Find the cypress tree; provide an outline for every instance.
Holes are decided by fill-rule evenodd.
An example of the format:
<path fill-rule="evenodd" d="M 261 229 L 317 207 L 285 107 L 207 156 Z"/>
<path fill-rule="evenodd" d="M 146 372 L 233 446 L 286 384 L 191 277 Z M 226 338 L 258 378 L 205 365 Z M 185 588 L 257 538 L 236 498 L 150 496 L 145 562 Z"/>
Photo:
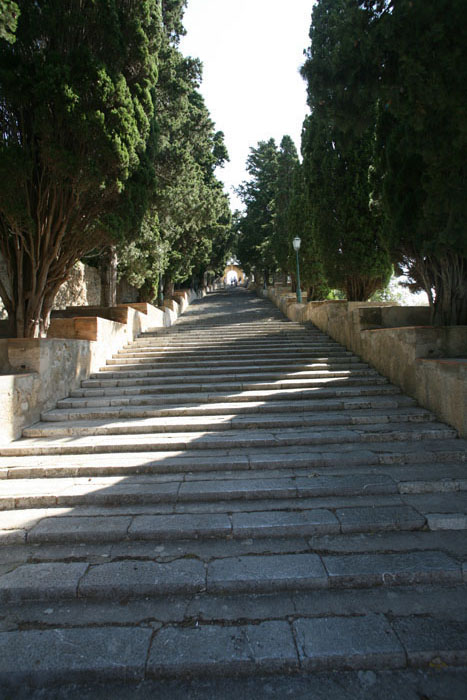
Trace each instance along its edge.
<path fill-rule="evenodd" d="M 22 0 L 15 43 L 0 42 L 0 250 L 7 264 L 8 282 L 0 281 L 0 292 L 17 336 L 37 336 L 46 334 L 54 297 L 77 260 L 90 250 L 106 245 L 125 230 L 125 218 L 118 214 L 126 184 L 142 165 L 154 109 L 152 90 L 157 80 L 157 54 L 160 37 L 160 6 L 157 0 L 126 1 L 114 0 L 84 3 L 73 0 Z"/>

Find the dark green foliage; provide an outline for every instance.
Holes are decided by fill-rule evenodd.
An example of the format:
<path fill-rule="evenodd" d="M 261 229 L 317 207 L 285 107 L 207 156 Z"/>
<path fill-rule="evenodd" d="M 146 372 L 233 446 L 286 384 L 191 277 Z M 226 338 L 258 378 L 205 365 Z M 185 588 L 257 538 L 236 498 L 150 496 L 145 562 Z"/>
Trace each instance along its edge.
<path fill-rule="evenodd" d="M 311 220 L 311 235 L 319 253 L 329 285 L 344 292 L 349 301 L 366 301 L 376 290 L 385 286 L 391 273 L 391 264 L 381 239 L 382 218 L 376 208 L 370 208 L 368 174 L 372 153 L 372 139 L 371 116 L 375 110 L 367 91 L 368 79 L 367 70 L 369 13 L 361 8 L 356 0 L 322 0 L 314 7 L 312 27 L 310 31 L 311 45 L 302 72 L 308 83 L 308 99 L 313 114 L 305 121 L 302 144 L 305 182 Z M 345 116 L 350 109 L 354 115 L 351 129 Z M 349 85 L 361 85 L 361 90 L 349 91 Z"/>
<path fill-rule="evenodd" d="M 330 286 L 344 291 L 348 301 L 365 301 L 378 289 L 385 287 L 391 274 L 391 266 L 387 252 L 381 244 L 380 233 L 380 217 L 369 206 L 369 193 L 368 172 L 371 150 L 371 142 L 368 133 L 347 141 L 345 150 L 340 144 L 340 132 L 319 118 L 319 110 L 315 110 L 312 116 L 307 119 L 303 133 L 304 173 L 310 215 L 311 235 L 323 264 L 325 275 Z"/>
<path fill-rule="evenodd" d="M 46 330 L 54 297 L 76 260 L 84 254 L 125 234 L 134 217 L 124 206 L 122 195 L 131 177 L 135 188 L 148 182 L 144 158 L 154 107 L 152 91 L 157 79 L 157 54 L 160 37 L 159 3 L 155 0 L 98 0 L 84 3 L 77 0 L 22 0 L 15 44 L 0 43 L 0 239 L 1 252 L 7 263 L 9 285 L 0 285 L 0 293 L 19 336 L 42 335 Z M 141 206 L 131 197 L 136 216 L 141 216 Z"/>
<path fill-rule="evenodd" d="M 289 234 L 289 212 L 293 193 L 294 175 L 299 163 L 298 156 L 295 145 L 290 136 L 286 135 L 282 139 L 277 156 L 277 178 L 275 190 L 275 209 L 274 228 L 272 245 L 278 268 L 286 275 L 290 269 L 289 260 L 292 238 Z"/>
<path fill-rule="evenodd" d="M 12 0 L 0 0 L 0 40 L 4 40 L 10 43 L 14 43 L 15 39 L 15 32 L 20 11 L 17 3 Z"/>
<path fill-rule="evenodd" d="M 246 207 L 245 214 L 241 222 L 237 254 L 245 271 L 255 269 L 263 274 L 267 281 L 270 271 L 277 269 L 277 262 L 274 252 L 274 219 L 276 211 L 276 200 L 278 169 L 278 150 L 275 142 L 272 138 L 267 141 L 260 141 L 256 148 L 250 148 L 250 153 L 248 157 L 246 167 L 250 180 L 243 183 L 239 186 L 238 192 Z"/>
<path fill-rule="evenodd" d="M 384 224 L 384 239 L 395 264 L 407 273 L 415 288 L 424 288 L 432 302 L 434 323 L 448 324 L 467 323 L 467 244 L 466 219 L 467 105 L 465 87 L 467 83 L 467 30 L 464 0 L 361 0 L 319 0 L 313 12 L 312 43 L 303 72 L 308 82 L 310 106 L 322 114 L 327 123 L 339 130 L 343 149 L 369 129 L 376 133 L 371 179 L 373 188 L 372 205 Z"/>
<path fill-rule="evenodd" d="M 437 324 L 467 324 L 467 130 L 467 30 L 465 22 L 465 2 L 443 0 L 427 2 L 403 0 L 396 4 L 390 18 L 391 38 L 397 39 L 390 71 L 384 72 L 385 94 L 380 103 L 381 116 L 378 123 L 378 149 L 375 155 L 376 172 L 381 179 L 381 201 L 388 214 L 386 232 L 388 244 L 396 260 L 404 266 L 417 287 L 426 289 L 433 305 L 433 321 Z"/>
<path fill-rule="evenodd" d="M 185 1 L 163 2 L 163 34 L 159 56 L 159 78 L 155 93 L 156 114 L 153 129 L 157 139 L 149 158 L 155 173 L 156 186 L 151 193 L 148 214 L 139 233 L 131 247 L 123 246 L 119 252 L 119 272 L 128 278 L 152 301 L 157 293 L 160 271 L 164 272 L 165 290 L 169 294 L 174 284 L 187 280 L 196 285 L 196 280 L 201 280 L 208 269 L 218 270 L 223 264 L 227 253 L 230 230 L 230 211 L 227 198 L 215 174 L 215 169 L 228 159 L 222 132 L 216 131 L 198 88 L 201 81 L 201 65 L 197 59 L 184 57 L 178 49 L 178 37 L 184 33 L 182 22 Z"/>
<path fill-rule="evenodd" d="M 308 301 L 322 300 L 328 297 L 330 289 L 324 272 L 324 268 L 318 246 L 313 233 L 312 215 L 309 198 L 306 190 L 303 165 L 297 163 L 294 170 L 292 186 L 292 194 L 288 210 L 288 269 L 294 279 L 295 277 L 296 256 L 291 242 L 297 235 L 301 240 L 300 255 L 300 274 L 302 286 L 306 291 Z"/>

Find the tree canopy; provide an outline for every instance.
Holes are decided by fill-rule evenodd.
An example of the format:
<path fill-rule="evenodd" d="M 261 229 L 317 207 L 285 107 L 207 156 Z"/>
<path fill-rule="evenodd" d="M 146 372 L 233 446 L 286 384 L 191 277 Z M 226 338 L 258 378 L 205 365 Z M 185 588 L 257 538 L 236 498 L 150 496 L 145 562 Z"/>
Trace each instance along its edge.
<path fill-rule="evenodd" d="M 198 90 L 202 70 L 198 60 L 183 57 L 178 49 L 186 0 L 40 0 L 21 0 L 19 20 L 14 3 L 0 0 L 0 251 L 7 265 L 7 279 L 0 280 L 0 293 L 17 336 L 45 335 L 54 298 L 76 261 L 90 252 L 121 243 L 121 268 L 142 290 L 143 296 L 152 300 L 157 289 L 157 274 L 163 269 L 169 283 L 189 277 L 193 271 L 211 267 L 211 254 L 219 265 L 231 231 L 229 205 L 213 170 L 227 158 L 222 132 L 216 132 Z"/>
<path fill-rule="evenodd" d="M 12 0 L 0 0 L 0 38 L 13 44 L 15 40 L 15 34 L 18 18 L 20 11 L 17 3 Z"/>
<path fill-rule="evenodd" d="M 397 267 L 407 273 L 415 288 L 424 288 L 433 306 L 433 322 L 445 324 L 467 323 L 467 261 L 466 206 L 467 107 L 465 96 L 467 61 L 467 31 L 463 17 L 465 6 L 464 0 L 319 0 L 314 9 L 310 34 L 311 42 L 303 72 L 308 84 L 308 100 L 313 113 L 341 135 L 340 142 L 345 149 L 366 133 L 371 134 L 373 146 L 369 164 L 371 186 L 370 205 L 381 221 L 384 244 Z"/>
<path fill-rule="evenodd" d="M 155 147 L 151 153 L 151 162 L 155 176 L 155 185 L 142 229 L 130 246 L 121 246 L 119 271 L 137 285 L 148 300 L 154 299 L 163 273 L 167 291 L 176 283 L 192 278 L 194 285 L 211 267 L 215 273 L 222 267 L 228 254 L 228 242 L 231 230 L 229 203 L 215 172 L 228 158 L 223 132 L 216 131 L 198 88 L 202 78 L 202 68 L 199 60 L 183 56 L 178 47 L 179 34 L 183 32 L 182 17 L 184 2 L 173 2 L 165 5 L 163 15 L 163 30 L 159 58 L 159 79 L 154 92 L 156 109 L 154 119 Z"/>

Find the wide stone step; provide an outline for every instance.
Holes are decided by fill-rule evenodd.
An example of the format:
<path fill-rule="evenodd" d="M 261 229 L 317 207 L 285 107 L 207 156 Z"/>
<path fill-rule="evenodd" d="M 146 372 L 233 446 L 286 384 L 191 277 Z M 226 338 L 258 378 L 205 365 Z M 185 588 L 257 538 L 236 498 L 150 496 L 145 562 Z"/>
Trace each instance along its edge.
<path fill-rule="evenodd" d="M 305 412 L 291 415 L 283 413 L 259 415 L 253 417 L 228 413 L 204 418 L 196 416 L 170 417 L 149 417 L 142 420 L 113 417 L 111 420 L 65 420 L 61 422 L 42 422 L 23 430 L 23 437 L 47 437 L 132 434 L 199 431 L 252 430 L 261 429 L 323 427 L 342 425 L 351 426 L 379 423 L 401 423 L 410 422 L 419 423 L 434 420 L 433 414 L 426 410 L 411 407 L 406 409 L 400 409 L 390 412 L 384 409 L 361 410 L 356 414 L 349 411 L 339 412 Z"/>
<path fill-rule="evenodd" d="M 318 363 L 335 366 L 342 364 L 347 365 L 360 364 L 359 357 L 349 355 L 320 356 L 312 357 L 310 363 L 300 358 L 296 359 L 285 358 L 281 360 L 262 358 L 256 362 L 247 359 L 237 361 L 230 359 L 208 361 L 197 355 L 186 359 L 174 360 L 167 358 L 158 359 L 154 369 L 158 372 L 186 370 L 202 371 L 210 368 L 221 373 L 230 371 L 234 369 L 241 370 L 260 365 L 267 370 L 273 368 L 283 369 L 289 367 L 306 370 L 311 365 Z M 133 369 L 122 365 L 119 367 L 105 366 L 90 377 L 101 376 L 102 372 L 109 373 L 133 372 L 152 371 L 150 367 L 144 366 Z"/>
<path fill-rule="evenodd" d="M 320 377 L 305 379 L 288 379 L 273 381 L 234 381 L 224 382 L 220 381 L 187 382 L 183 382 L 183 392 L 181 392 L 181 385 L 176 383 L 158 384 L 156 380 L 148 380 L 139 385 L 137 381 L 124 380 L 120 383 L 106 387 L 84 387 L 71 392 L 70 396 L 108 396 L 122 394 L 129 395 L 150 394 L 176 394 L 180 397 L 195 393 L 212 392 L 219 394 L 223 392 L 234 392 L 236 400 L 242 393 L 258 391 L 264 392 L 269 391 L 278 392 L 282 390 L 291 391 L 297 390 L 302 391 L 315 388 L 319 389 L 329 385 L 333 387 L 345 387 L 349 386 L 362 388 L 377 385 L 382 386 L 387 384 L 388 380 L 376 374 L 366 376 Z M 160 392 L 156 390 L 160 385 Z"/>
<path fill-rule="evenodd" d="M 390 475 L 401 482 L 408 493 L 431 493 L 459 491 L 465 490 L 467 475 L 465 461 L 465 443 L 458 440 L 450 440 L 440 445 L 435 442 L 376 443 L 364 446 L 351 444 L 323 446 L 309 446 L 305 452 L 298 447 L 282 447 L 268 454 L 260 448 L 240 448 L 225 455 L 209 450 L 178 452 L 140 452 L 94 453 L 91 461 L 86 455 L 40 455 L 0 456 L 0 479 L 45 478 L 88 476 L 131 476 L 135 474 L 176 474 L 185 475 L 185 479 L 203 479 L 203 474 L 211 474 L 213 478 L 235 478 L 301 476 L 320 475 L 348 476 L 351 467 L 359 473 Z"/>
<path fill-rule="evenodd" d="M 237 350 L 233 348 L 228 348 L 218 351 L 212 351 L 202 346 L 190 353 L 175 349 L 167 349 L 152 353 L 149 357 L 142 356 L 135 362 L 136 358 L 120 356 L 114 359 L 107 360 L 106 365 L 111 366 L 117 365 L 146 364 L 168 360 L 188 360 L 201 354 L 204 359 L 221 360 L 231 358 L 233 353 L 240 359 L 254 361 L 260 358 L 280 360 L 279 359 L 290 360 L 291 357 L 312 358 L 319 356 L 326 356 L 330 358 L 334 356 L 343 357 L 353 354 L 338 347 L 333 348 L 326 346 L 312 346 L 308 349 L 299 344 L 295 347 L 277 348 L 268 348 L 253 350 Z"/>
<path fill-rule="evenodd" d="M 283 446 L 295 446 L 355 443 L 372 443 L 380 441 L 402 441 L 413 440 L 418 441 L 445 440 L 456 437 L 456 431 L 443 424 L 434 422 L 426 424 L 398 423 L 361 425 L 356 427 L 330 428 L 321 427 L 315 430 L 305 428 L 289 429 L 279 429 L 279 432 L 252 429 L 246 432 L 241 430 L 220 431 L 209 433 L 200 432 L 184 433 L 143 434 L 139 433 L 134 435 L 116 434 L 100 435 L 98 441 L 95 436 L 75 437 L 72 430 L 68 436 L 54 439 L 26 438 L 0 448 L 0 455 L 40 454 L 58 454 L 87 453 L 129 451 L 162 451 L 211 449 L 212 450 L 230 450 L 242 447 L 276 448 Z M 52 427 L 47 424 L 46 431 Z"/>
<path fill-rule="evenodd" d="M 141 389 L 136 392 L 123 388 L 119 390 L 111 389 L 75 389 L 70 394 L 70 398 L 57 401 L 57 408 L 78 407 L 127 406 L 141 406 L 146 405 L 155 406 L 182 405 L 195 402 L 200 405 L 212 403 L 247 403 L 261 401 L 265 403 L 281 401 L 303 401 L 312 402 L 316 400 L 339 398 L 372 397 L 390 397 L 400 395 L 400 389 L 390 384 L 350 385 L 335 387 L 335 381 L 332 388 L 312 387 L 307 388 L 266 390 L 258 391 L 242 391 L 231 394 L 223 392 L 198 392 L 173 394 L 145 394 Z"/>
<path fill-rule="evenodd" d="M 368 493 L 374 496 L 375 505 L 358 505 L 352 506 L 350 496 L 353 489 L 337 483 L 328 485 L 329 494 L 338 497 L 334 508 L 312 508 L 312 496 L 326 491 L 324 487 L 313 491 L 297 488 L 298 496 L 308 500 L 303 503 L 297 502 L 295 509 L 281 510 L 282 502 L 267 510 L 260 510 L 265 504 L 244 504 L 245 498 L 276 498 L 287 489 L 259 487 L 253 482 L 248 496 L 243 484 L 233 485 L 227 481 L 225 488 L 225 500 L 238 500 L 232 512 L 210 512 L 210 503 L 217 503 L 221 495 L 219 487 L 198 496 L 205 499 L 205 512 L 163 513 L 151 512 L 151 491 L 148 487 L 148 498 L 141 502 L 134 502 L 142 511 L 132 515 L 130 506 L 135 492 L 129 489 L 130 498 L 127 504 L 123 491 L 113 502 L 112 498 L 77 500 L 74 504 L 75 509 L 93 507 L 94 514 L 70 512 L 67 508 L 68 500 L 53 508 L 41 505 L 39 496 L 30 495 L 31 508 L 20 511 L 0 511 L 0 545 L 16 543 L 36 545 L 41 544 L 111 543 L 133 541 L 155 541 L 163 544 L 170 540 L 181 541 L 210 538 L 225 539 L 303 537 L 356 533 L 396 532 L 423 530 L 426 525 L 426 517 L 411 506 L 400 502 L 396 497 L 392 505 L 389 498 L 380 499 L 380 495 L 395 485 L 381 479 L 380 483 L 374 483 Z M 200 491 L 202 484 L 194 484 L 195 488 L 181 494 L 180 501 L 186 503 L 195 502 L 196 485 Z M 290 486 L 289 500 L 294 493 Z"/>
<path fill-rule="evenodd" d="M 170 416 L 215 416 L 228 414 L 241 415 L 247 414 L 296 413 L 347 411 L 358 411 L 368 409 L 393 411 L 394 409 L 412 407 L 416 405 L 415 399 L 401 395 L 395 395 L 394 397 L 350 398 L 345 400 L 333 399 L 309 401 L 271 401 L 266 403 L 257 401 L 245 402 L 228 402 L 209 404 L 188 403 L 184 405 L 163 407 L 158 408 L 130 406 L 124 408 L 117 406 L 112 406 L 97 408 L 60 408 L 46 412 L 41 415 L 41 420 L 45 422 L 52 422 L 68 420 L 91 420 L 129 418 L 144 418 Z"/>
<path fill-rule="evenodd" d="M 21 564 L 0 576 L 0 602 L 8 604 L 32 600 L 51 601 L 81 599 L 119 601 L 165 595 L 193 595 L 205 592 L 218 594 L 259 593 L 282 591 L 341 589 L 423 584 L 429 583 L 453 585 L 463 583 L 462 565 L 442 551 L 421 551 L 390 554 L 320 555 L 311 553 L 268 555 L 251 555 L 213 559 L 206 563 L 198 559 L 181 557 L 169 562 L 142 561 L 129 559 L 99 564 L 89 564 L 85 562 L 58 562 Z"/>
<path fill-rule="evenodd" d="M 268 474 L 256 478 L 250 474 L 247 478 L 231 478 L 227 475 L 218 474 L 218 478 L 207 475 L 189 479 L 183 473 L 164 476 L 134 475 L 124 479 L 113 477 L 88 478 L 84 476 L 71 478 L 53 478 L 45 480 L 27 479 L 10 479 L 5 483 L 0 496 L 0 510 L 10 510 L 20 508 L 38 508 L 86 504 L 99 504 L 103 505 L 200 502 L 265 499 L 313 498 L 335 496 L 357 496 L 361 488 L 365 494 L 398 494 L 398 488 L 393 479 L 386 475 L 355 475 L 355 479 L 347 476 L 272 476 Z M 400 499 L 395 500 L 396 505 L 400 504 Z M 296 508 L 302 507 L 297 503 Z"/>
<path fill-rule="evenodd" d="M 169 624 L 155 631 L 151 628 L 123 625 L 110 625 L 0 632 L 0 681 L 20 694 L 25 682 L 38 687 L 53 686 L 66 680 L 76 691 L 104 698 L 109 691 L 116 697 L 146 689 L 149 697 L 170 697 L 174 691 L 181 697 L 189 697 L 193 691 L 200 698 L 222 698 L 247 697 L 253 691 L 257 697 L 271 696 L 272 686 L 279 692 L 274 697 L 284 697 L 293 690 L 295 697 L 337 697 L 336 689 L 353 687 L 361 698 L 370 683 L 380 698 L 386 692 L 403 700 L 415 698 L 423 675 L 423 689 L 434 694 L 440 686 L 448 690 L 450 700 L 462 700 L 467 675 L 460 666 L 465 664 L 467 635 L 465 622 L 447 621 L 442 624 L 435 616 L 427 618 L 416 616 L 397 618 L 380 614 L 364 614 L 360 616 L 306 617 L 295 616 L 292 620 L 271 619 L 257 624 Z M 80 654 L 70 654 L 69 649 L 81 649 Z M 101 603 L 98 609 L 102 617 L 105 609 Z M 81 692 L 76 684 L 84 684 Z"/>
<path fill-rule="evenodd" d="M 261 474 L 257 471 L 248 473 L 215 473 L 143 475 L 129 471 L 124 478 L 113 476 L 85 476 L 53 478 L 40 480 L 36 478 L 13 478 L 4 483 L 0 503 L 2 529 L 5 535 L 17 530 L 23 531 L 32 525 L 36 516 L 30 509 L 59 508 L 83 506 L 120 508 L 122 515 L 148 514 L 147 507 L 163 504 L 173 504 L 172 508 L 162 507 L 158 515 L 174 513 L 216 513 L 224 515 L 244 510 L 256 513 L 278 511 L 298 511 L 322 509 L 330 511 L 338 518 L 342 532 L 359 532 L 386 529 L 408 529 L 428 527 L 433 530 L 467 529 L 467 479 L 452 480 L 450 484 L 439 484 L 434 480 L 430 482 L 409 481 L 397 482 L 387 473 L 346 475 L 324 474 L 311 477 L 303 473 L 288 475 L 277 471 Z M 433 488 L 448 489 L 424 493 L 427 482 Z M 335 532 L 335 517 L 328 525 Z M 53 517 L 64 513 L 51 511 Z M 12 537 L 4 537 L 6 544 Z M 100 528 L 95 536 L 99 539 Z M 23 514 L 22 508 L 30 510 Z M 459 490 L 449 491 L 454 486 Z"/>
<path fill-rule="evenodd" d="M 243 365 L 233 362 L 199 365 L 181 365 L 151 369 L 145 366 L 139 369 L 132 369 L 123 368 L 113 371 L 107 367 L 98 372 L 90 374 L 89 379 L 142 377 L 151 376 L 155 377 L 160 376 L 168 377 L 172 376 L 205 375 L 203 374 L 218 375 L 237 373 L 246 374 L 262 371 L 272 373 L 309 372 L 320 370 L 336 371 L 359 369 L 368 369 L 368 365 L 358 361 L 358 358 L 338 358 L 331 362 L 321 359 L 315 362 L 305 363 L 264 363 L 253 365 L 249 363 Z"/>
<path fill-rule="evenodd" d="M 226 351 L 238 353 L 247 352 L 261 352 L 265 350 L 276 350 L 312 349 L 337 350 L 342 348 L 337 342 L 324 339 L 319 340 L 313 338 L 265 340 L 254 338 L 250 341 L 236 341 L 220 343 L 212 343 L 207 336 L 204 341 L 180 342 L 175 341 L 155 343 L 138 348 L 122 349 L 113 356 L 124 358 L 133 356 L 160 355 L 167 351 L 184 353 L 188 355 L 194 352 L 199 352 L 202 347 L 212 354 L 221 354 Z"/>
<path fill-rule="evenodd" d="M 380 377 L 376 371 L 372 369 L 353 368 L 340 370 L 318 369 L 310 371 L 284 372 L 236 372 L 225 374 L 212 374 L 208 372 L 204 374 L 184 375 L 181 371 L 178 376 L 178 387 L 182 383 L 187 388 L 194 384 L 198 386 L 208 384 L 216 384 L 228 385 L 238 382 L 243 386 L 244 383 L 263 383 L 274 382 L 274 384 L 286 382 L 298 382 L 303 380 L 366 377 Z M 174 376 L 153 376 L 145 372 L 142 376 L 118 377 L 114 378 L 100 377 L 96 379 L 83 380 L 81 384 L 83 388 L 122 386 L 173 386 Z"/>

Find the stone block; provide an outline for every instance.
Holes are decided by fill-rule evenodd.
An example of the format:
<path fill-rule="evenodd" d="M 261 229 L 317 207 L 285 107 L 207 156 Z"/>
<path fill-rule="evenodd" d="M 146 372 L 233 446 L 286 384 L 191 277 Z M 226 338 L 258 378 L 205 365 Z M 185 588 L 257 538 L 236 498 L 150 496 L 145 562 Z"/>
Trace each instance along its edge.
<path fill-rule="evenodd" d="M 51 563 L 26 564 L 19 566 L 12 571 L 0 577 L 0 602 L 17 602 L 23 600 L 47 600 L 76 598 L 78 583 L 88 567 L 86 563 L 61 563 L 49 562 Z"/>
<path fill-rule="evenodd" d="M 400 668 L 405 666 L 405 652 L 385 617 L 381 615 L 366 615 L 359 617 L 333 617 L 306 619 L 299 619 L 293 623 L 301 665 L 308 670 L 372 669 L 377 668 Z"/>
<path fill-rule="evenodd" d="M 325 588 L 328 584 L 326 573 L 319 557 L 314 554 L 285 554 L 268 556 L 248 556 L 232 557 L 216 560 L 208 564 L 207 591 L 222 592 L 259 592 L 266 591 L 317 588 Z"/>
<path fill-rule="evenodd" d="M 337 519 L 330 511 L 315 509 L 317 510 L 294 511 L 287 511 L 236 513 L 232 514 L 233 532 L 234 537 L 244 537 L 257 536 L 261 537 L 278 536 L 327 534 L 340 532 L 340 528 Z"/>
<path fill-rule="evenodd" d="M 91 567 L 79 584 L 79 595 L 84 598 L 111 599 L 134 598 L 146 596 L 154 596 L 181 593 L 197 593 L 205 587 L 205 567 L 201 562 L 193 559 L 180 559 L 172 562 L 161 564 L 149 561 L 128 560 L 101 564 Z"/>
<path fill-rule="evenodd" d="M 463 513 L 431 513 L 426 515 L 426 517 L 429 529 L 433 531 L 438 530 L 463 530 L 467 529 L 467 515 Z"/>
<path fill-rule="evenodd" d="M 150 629 L 107 626 L 101 629 L 94 628 L 31 630 L 0 632 L 0 681 L 16 686 L 32 685 L 40 687 L 53 684 L 80 683 L 117 680 L 131 681 L 142 680 L 151 637 L 154 632 Z"/>
<path fill-rule="evenodd" d="M 51 516 L 43 519 L 28 532 L 28 542 L 33 543 L 86 542 L 104 542 L 113 541 L 118 538 L 125 539 L 132 518 L 128 517 L 108 516 L 99 518 L 82 516 L 78 517 L 57 517 Z"/>
<path fill-rule="evenodd" d="M 406 651 L 409 665 L 416 666 L 434 665 L 440 667 L 447 664 L 465 666 L 467 662 L 467 622 L 441 620 L 437 618 L 414 617 L 395 620 L 392 625 L 393 628 Z"/>
<path fill-rule="evenodd" d="M 408 506 L 401 505 L 387 506 L 381 506 L 376 503 L 373 507 L 342 508 L 336 509 L 335 513 L 341 524 L 342 532 L 360 532 L 394 530 L 414 530 L 423 528 L 425 524 L 425 518 L 418 513 L 415 509 Z"/>
<path fill-rule="evenodd" d="M 200 537 L 228 536 L 231 532 L 231 525 L 229 517 L 224 514 L 176 514 L 172 515 L 143 515 L 135 517 L 128 531 L 129 537 L 142 540 L 151 539 L 188 539 Z"/>
<path fill-rule="evenodd" d="M 297 656 L 290 626 L 286 621 L 269 621 L 255 625 L 235 627 L 214 625 L 186 628 L 166 627 L 158 632 L 151 646 L 147 669 L 147 677 L 177 677 L 195 674 L 212 674 L 216 675 L 250 673 L 297 669 L 298 663 Z"/>
<path fill-rule="evenodd" d="M 329 576 L 330 586 L 335 587 L 368 587 L 380 585 L 399 585 L 434 582 L 459 582 L 461 578 L 460 566 L 450 557 L 442 552 L 430 551 L 390 554 L 364 554 L 341 556 L 323 556 L 323 561 Z"/>

